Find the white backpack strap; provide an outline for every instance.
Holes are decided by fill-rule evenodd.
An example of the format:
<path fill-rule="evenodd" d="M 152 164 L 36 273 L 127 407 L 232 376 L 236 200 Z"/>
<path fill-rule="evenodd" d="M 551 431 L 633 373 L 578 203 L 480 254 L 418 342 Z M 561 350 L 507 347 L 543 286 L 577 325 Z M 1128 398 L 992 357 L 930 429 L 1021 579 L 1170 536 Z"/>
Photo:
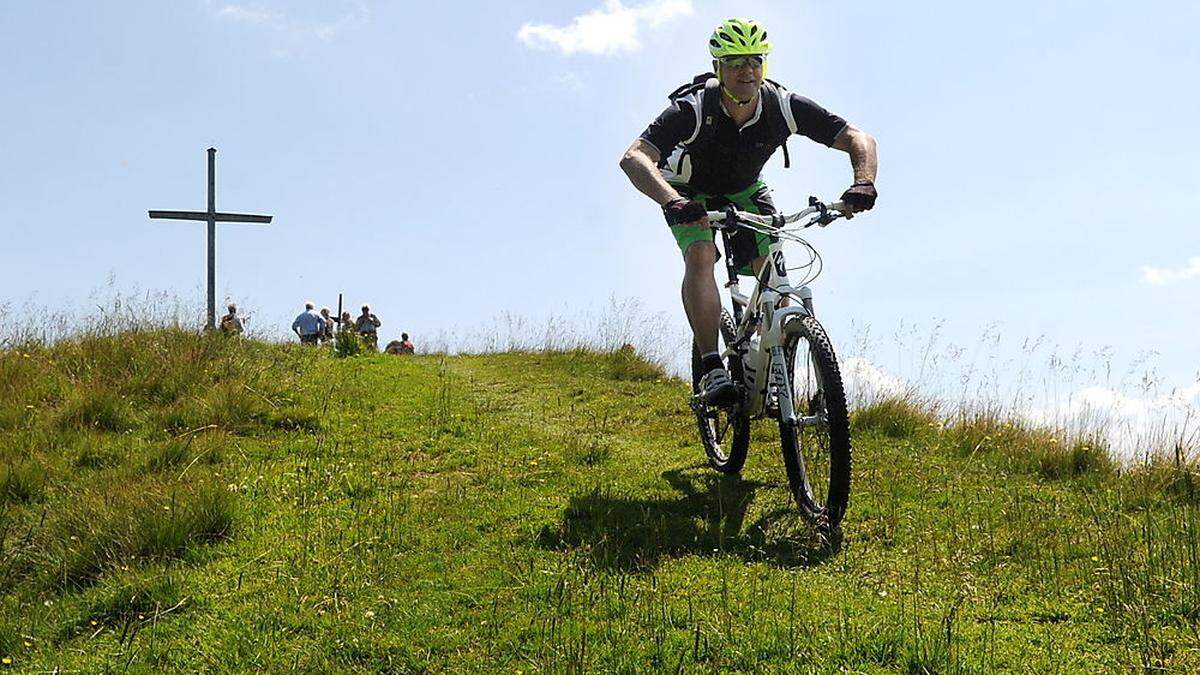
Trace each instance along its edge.
<path fill-rule="evenodd" d="M 793 112 L 790 106 L 790 99 L 789 92 L 781 86 L 776 86 L 776 91 L 778 102 L 780 106 L 782 114 L 791 134 L 794 135 L 798 132 L 798 126 L 794 117 Z"/>

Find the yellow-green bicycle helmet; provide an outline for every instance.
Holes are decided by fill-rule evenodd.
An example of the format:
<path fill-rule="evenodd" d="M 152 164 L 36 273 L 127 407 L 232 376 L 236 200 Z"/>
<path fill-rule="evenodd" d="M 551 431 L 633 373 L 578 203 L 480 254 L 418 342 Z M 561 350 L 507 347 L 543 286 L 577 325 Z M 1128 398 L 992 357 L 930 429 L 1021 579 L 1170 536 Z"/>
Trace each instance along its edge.
<path fill-rule="evenodd" d="M 718 59 L 729 56 L 750 55 L 766 55 L 770 52 L 771 46 L 767 39 L 767 34 L 764 28 L 756 21 L 736 18 L 731 18 L 721 23 L 714 31 L 709 41 L 709 51 L 713 58 Z"/>

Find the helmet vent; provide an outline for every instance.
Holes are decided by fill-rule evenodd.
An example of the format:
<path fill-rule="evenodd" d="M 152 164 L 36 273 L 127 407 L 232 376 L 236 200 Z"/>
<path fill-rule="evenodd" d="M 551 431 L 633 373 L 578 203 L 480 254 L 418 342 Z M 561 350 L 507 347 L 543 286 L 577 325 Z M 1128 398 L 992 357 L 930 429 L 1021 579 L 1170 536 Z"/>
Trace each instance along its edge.
<path fill-rule="evenodd" d="M 755 21 L 747 19 L 731 18 L 716 27 L 709 40 L 709 52 L 715 58 L 723 58 L 728 56 L 747 55 L 766 56 L 771 50 L 771 45 L 767 40 L 767 31 Z"/>

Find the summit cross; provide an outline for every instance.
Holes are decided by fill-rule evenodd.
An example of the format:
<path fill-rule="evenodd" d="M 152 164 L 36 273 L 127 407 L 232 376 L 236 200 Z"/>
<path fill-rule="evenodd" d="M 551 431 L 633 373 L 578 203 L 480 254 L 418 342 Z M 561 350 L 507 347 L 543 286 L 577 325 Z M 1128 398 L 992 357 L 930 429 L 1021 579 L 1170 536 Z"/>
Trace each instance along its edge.
<path fill-rule="evenodd" d="M 208 179 L 207 212 L 152 210 L 148 211 L 150 219 L 166 219 L 203 221 L 207 222 L 207 329 L 215 329 L 215 239 L 217 222 L 270 223 L 273 217 L 269 215 L 226 213 L 216 212 L 215 189 L 215 161 L 216 149 L 211 147 L 207 149 L 208 156 L 207 175 Z"/>

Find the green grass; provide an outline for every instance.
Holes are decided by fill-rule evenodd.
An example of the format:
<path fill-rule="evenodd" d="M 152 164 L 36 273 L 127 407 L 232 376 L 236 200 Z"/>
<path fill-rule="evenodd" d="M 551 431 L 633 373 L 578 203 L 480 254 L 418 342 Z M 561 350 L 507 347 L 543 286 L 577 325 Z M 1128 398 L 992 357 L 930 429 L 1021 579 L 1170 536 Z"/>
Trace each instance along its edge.
<path fill-rule="evenodd" d="M 754 428 L 750 458 L 741 478 L 722 477 L 704 466 L 687 402 L 689 388 L 629 351 L 337 358 L 330 352 L 164 330 L 0 351 L 0 652 L 15 670 L 514 672 L 1046 672 L 1188 672 L 1200 669 L 1200 474 L 1181 457 L 1126 469 L 1112 464 L 1102 448 L 982 415 L 945 424 L 911 400 L 884 401 L 855 413 L 855 483 L 841 547 L 830 551 L 794 513 L 770 424 Z"/>

